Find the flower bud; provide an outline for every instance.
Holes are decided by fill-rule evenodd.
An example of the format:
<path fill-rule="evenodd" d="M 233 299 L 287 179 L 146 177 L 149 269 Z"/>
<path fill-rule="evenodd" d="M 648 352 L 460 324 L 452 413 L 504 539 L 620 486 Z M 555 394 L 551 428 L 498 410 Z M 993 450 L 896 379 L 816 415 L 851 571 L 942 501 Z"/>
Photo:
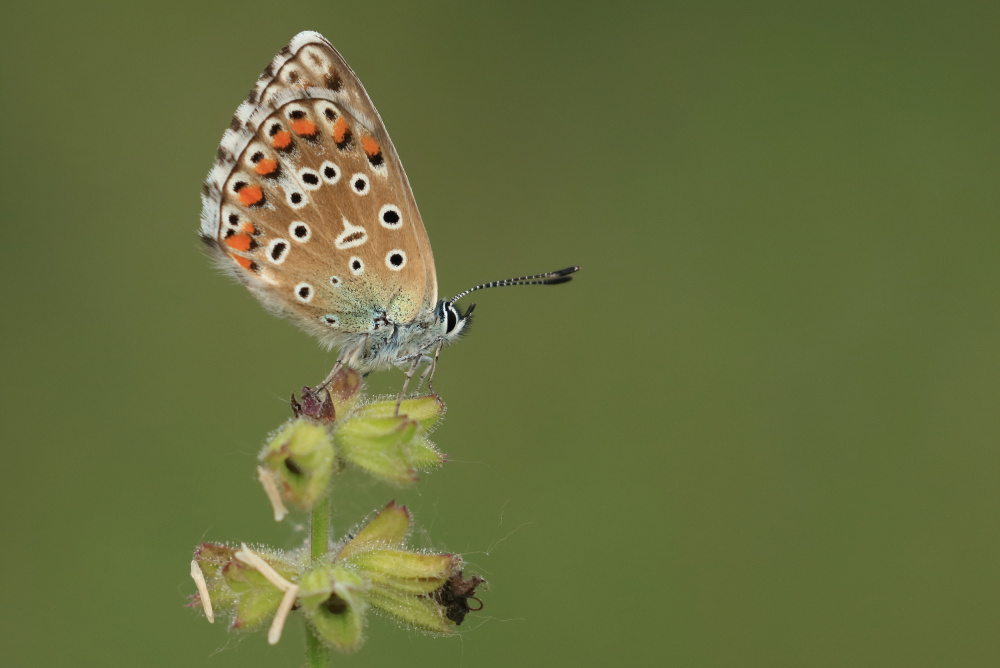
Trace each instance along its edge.
<path fill-rule="evenodd" d="M 258 458 L 271 471 L 284 499 L 304 509 L 310 509 L 324 492 L 332 474 L 335 463 L 335 449 L 326 427 L 313 419 L 299 417 L 291 420 L 272 437 Z"/>
<path fill-rule="evenodd" d="M 378 548 L 402 548 L 409 529 L 410 515 L 405 506 L 396 505 L 395 500 L 391 502 L 362 528 L 356 532 L 354 536 L 341 550 L 337 556 L 337 561 L 345 561 L 363 551 Z"/>
<path fill-rule="evenodd" d="M 435 554 L 403 550 L 410 518 L 406 508 L 390 502 L 342 548 L 334 563 L 352 570 L 371 584 L 365 595 L 370 605 L 401 621 L 432 632 L 451 633 L 454 626 L 460 622 L 452 610 L 460 610 L 465 599 L 458 601 L 451 585 L 458 574 L 458 583 L 463 583 L 460 576 L 463 563 L 460 556 L 452 554 Z M 474 584 L 470 590 L 462 589 L 460 595 L 471 596 L 475 588 Z"/>
<path fill-rule="evenodd" d="M 341 651 L 353 651 L 359 648 L 363 641 L 364 615 L 366 607 L 364 595 L 368 585 L 359 574 L 341 566 L 330 564 L 317 567 L 304 574 L 299 585 L 299 595 L 303 611 L 313 626 L 318 636 L 328 644 Z"/>
<path fill-rule="evenodd" d="M 281 602 L 283 591 L 257 569 L 246 564 L 237 557 L 238 548 L 215 544 L 203 543 L 195 552 L 194 559 L 204 576 L 209 597 L 213 608 L 234 614 L 232 628 L 249 629 L 257 627 L 272 617 Z M 296 569 L 292 561 L 277 552 L 268 552 L 261 558 L 283 578 L 295 577 Z"/>
<path fill-rule="evenodd" d="M 417 471 L 430 469 L 446 461 L 446 457 L 435 448 L 425 436 L 444 412 L 444 404 L 434 395 L 403 401 L 397 416 L 395 400 L 376 402 L 362 407 L 337 426 L 333 437 L 339 453 L 343 459 L 386 481 L 398 484 L 413 483 L 417 478 Z"/>

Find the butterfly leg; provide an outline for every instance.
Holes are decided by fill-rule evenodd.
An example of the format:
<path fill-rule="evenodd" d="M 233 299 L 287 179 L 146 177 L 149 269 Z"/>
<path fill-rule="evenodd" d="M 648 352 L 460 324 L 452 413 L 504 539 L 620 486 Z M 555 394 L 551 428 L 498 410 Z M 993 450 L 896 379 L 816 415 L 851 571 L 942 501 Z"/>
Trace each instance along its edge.
<path fill-rule="evenodd" d="M 405 375 L 405 379 L 397 400 L 394 414 L 398 416 L 402 400 L 406 393 L 406 389 L 416 369 L 420 363 L 423 356 L 418 354 Z"/>
<path fill-rule="evenodd" d="M 316 389 L 327 388 L 341 370 L 357 360 L 358 356 L 365 348 L 368 342 L 369 337 L 367 336 L 355 346 L 342 348 L 340 352 L 333 368 L 326 378 Z M 367 373 L 363 375 L 367 376 Z"/>
<path fill-rule="evenodd" d="M 441 340 L 437 346 L 433 358 L 427 356 L 423 356 L 423 360 L 429 362 L 428 366 L 420 377 L 417 390 L 417 392 L 426 378 L 429 390 L 432 394 L 434 392 L 432 383 L 439 355 L 445 341 Z"/>
<path fill-rule="evenodd" d="M 344 366 L 342 362 L 338 359 L 333 368 L 326 378 L 317 388 L 324 388 L 328 386 L 332 381 L 337 374 Z"/>

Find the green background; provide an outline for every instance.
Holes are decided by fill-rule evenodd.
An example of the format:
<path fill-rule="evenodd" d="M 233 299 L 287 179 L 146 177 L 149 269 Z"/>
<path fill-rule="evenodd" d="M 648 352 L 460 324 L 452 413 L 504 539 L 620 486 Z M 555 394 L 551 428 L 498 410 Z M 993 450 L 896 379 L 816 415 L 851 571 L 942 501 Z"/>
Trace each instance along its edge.
<path fill-rule="evenodd" d="M 581 263 L 583 270 L 569 286 L 482 292 L 471 336 L 443 354 L 435 384 L 450 409 L 434 439 L 453 461 L 402 491 L 351 476 L 337 493 L 340 532 L 392 497 L 414 510 L 419 547 L 460 551 L 493 585 L 458 639 L 434 639 L 374 618 L 365 648 L 336 665 L 994 666 L 1000 664 L 1000 423 L 998 176 L 1000 172 L 997 3 L 579 3 L 65 3 L 28 2 L 5 8 L 0 42 L 5 68 L 2 142 L 3 253 L 0 652 L 6 665 L 296 666 L 303 662 L 303 627 L 295 620 L 275 648 L 260 634 L 239 636 L 185 608 L 191 550 L 202 540 L 253 541 L 291 548 L 302 539 L 302 515 L 277 526 L 254 477 L 255 456 L 267 433 L 288 417 L 287 395 L 324 377 L 334 358 L 213 269 L 198 248 L 199 189 L 232 113 L 276 51 L 301 29 L 319 30 L 341 50 L 371 93 L 402 157 L 431 237 L 445 296 L 482 281 Z M 402 374 L 373 375 L 371 389 L 392 393 Z"/>

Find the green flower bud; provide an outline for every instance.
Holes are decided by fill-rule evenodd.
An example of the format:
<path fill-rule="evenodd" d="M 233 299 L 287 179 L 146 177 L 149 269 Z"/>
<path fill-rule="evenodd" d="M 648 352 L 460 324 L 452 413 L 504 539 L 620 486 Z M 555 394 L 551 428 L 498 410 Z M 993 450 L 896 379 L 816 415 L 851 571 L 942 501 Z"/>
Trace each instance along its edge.
<path fill-rule="evenodd" d="M 408 595 L 395 589 L 373 588 L 368 594 L 369 601 L 373 608 L 402 622 L 430 632 L 449 634 L 454 632 L 453 624 L 447 618 L 444 613 L 445 609 L 431 598 Z"/>
<path fill-rule="evenodd" d="M 258 458 L 271 472 L 284 499 L 304 509 L 310 509 L 324 492 L 332 474 L 335 463 L 335 453 L 334 446 L 326 427 L 313 419 L 299 417 L 291 420 L 272 437 Z"/>
<path fill-rule="evenodd" d="M 272 617 L 281 601 L 284 592 L 257 569 L 241 561 L 237 556 L 238 548 L 214 544 L 204 543 L 195 551 L 194 560 L 204 578 L 208 596 L 212 606 L 206 606 L 206 611 L 212 608 L 233 614 L 233 628 L 244 629 L 255 628 Z M 292 560 L 278 553 L 269 551 L 262 559 L 283 578 L 288 579 L 296 576 L 299 569 Z M 199 593 L 198 603 L 204 605 Z"/>
<path fill-rule="evenodd" d="M 192 605 L 202 606 L 207 611 L 214 607 L 218 609 L 234 609 L 237 597 L 224 579 L 222 573 L 225 566 L 232 560 L 237 548 L 217 544 L 204 543 L 194 552 L 194 561 L 200 570 L 206 586 L 204 592 L 199 591 L 192 601 Z M 210 601 L 211 605 L 207 607 L 202 599 L 207 596 Z"/>
<path fill-rule="evenodd" d="M 227 582 L 237 598 L 236 611 L 232 628 L 248 630 L 256 628 L 272 618 L 277 610 L 284 593 L 275 587 L 262 575 L 244 564 L 234 561 L 223 570 Z"/>
<path fill-rule="evenodd" d="M 334 433 L 334 440 L 341 458 L 386 481 L 398 484 L 413 483 L 417 478 L 417 471 L 430 469 L 446 461 L 446 457 L 435 448 L 425 436 L 444 412 L 444 405 L 435 395 L 402 401 L 399 414 L 395 415 L 395 401 L 380 401 L 362 407 L 338 425 Z"/>
<path fill-rule="evenodd" d="M 426 396 L 403 400 L 400 405 L 398 415 L 407 417 L 418 422 L 421 434 L 430 432 L 443 415 L 445 411 L 445 405 L 437 395 L 426 395 Z M 391 417 L 396 415 L 396 400 L 374 402 L 361 409 L 360 413 L 368 417 Z"/>
<path fill-rule="evenodd" d="M 337 561 L 345 561 L 362 551 L 377 548 L 395 548 L 402 547 L 409 529 L 410 515 L 405 506 L 399 506 L 393 500 L 381 511 L 366 525 L 355 533 L 354 537 L 343 547 L 337 557 Z"/>
<path fill-rule="evenodd" d="M 417 595 L 428 594 L 443 586 L 453 573 L 461 569 L 462 563 L 460 556 L 449 554 L 428 554 L 403 550 L 381 549 L 374 549 L 359 553 L 344 562 L 364 573 L 370 580 L 374 589 L 392 588 L 405 593 Z"/>
<path fill-rule="evenodd" d="M 303 610 L 319 637 L 332 647 L 342 651 L 353 651 L 359 648 L 363 641 L 364 617 L 366 606 L 364 595 L 368 585 L 361 576 L 346 568 L 336 565 L 323 565 L 304 574 L 299 585 L 299 596 Z"/>
<path fill-rule="evenodd" d="M 407 509 L 391 501 L 342 548 L 334 563 L 353 570 L 371 585 L 365 595 L 372 607 L 403 622 L 432 632 L 451 633 L 469 610 L 466 600 L 473 596 L 475 588 L 482 580 L 476 577 L 466 583 L 461 577 L 462 559 L 458 555 L 415 552 L 403 549 L 410 519 Z"/>
<path fill-rule="evenodd" d="M 309 547 L 287 555 L 273 550 L 252 550 L 244 544 L 240 549 L 205 543 L 196 551 L 191 573 L 199 589 L 193 604 L 202 604 L 209 622 L 214 618 L 213 606 L 233 615 L 233 629 L 251 629 L 271 620 L 268 643 L 278 643 L 288 614 L 297 609 L 305 615 L 318 637 L 330 646 L 342 651 L 354 651 L 362 644 L 366 610 L 370 607 L 403 623 L 434 633 L 452 634 L 470 610 L 479 610 L 482 606 L 474 590 L 485 581 L 476 575 L 465 581 L 462 576 L 463 559 L 458 555 L 421 552 L 404 549 L 410 523 L 408 509 L 392 501 L 345 542 L 335 557 L 308 562 Z M 470 608 L 469 600 L 479 604 Z"/>
<path fill-rule="evenodd" d="M 231 590 L 238 600 L 232 628 L 243 629 L 252 629 L 271 619 L 281 603 L 284 592 L 271 581 L 264 573 L 234 557 L 222 568 L 222 575 Z M 280 575 L 287 579 L 295 577 L 297 568 L 287 560 L 273 554 L 258 555 Z"/>

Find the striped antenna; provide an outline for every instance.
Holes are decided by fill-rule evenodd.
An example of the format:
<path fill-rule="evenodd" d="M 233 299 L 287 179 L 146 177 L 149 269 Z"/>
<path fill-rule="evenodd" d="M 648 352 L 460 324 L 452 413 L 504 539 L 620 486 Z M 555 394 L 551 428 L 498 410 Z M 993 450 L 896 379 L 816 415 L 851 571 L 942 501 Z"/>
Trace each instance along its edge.
<path fill-rule="evenodd" d="M 522 285 L 556 285 L 572 280 L 572 274 L 579 270 L 580 266 L 572 266 L 560 270 L 539 274 L 495 281 L 479 285 L 462 292 L 447 302 L 453 304 L 470 293 L 481 289 L 498 287 Z"/>

